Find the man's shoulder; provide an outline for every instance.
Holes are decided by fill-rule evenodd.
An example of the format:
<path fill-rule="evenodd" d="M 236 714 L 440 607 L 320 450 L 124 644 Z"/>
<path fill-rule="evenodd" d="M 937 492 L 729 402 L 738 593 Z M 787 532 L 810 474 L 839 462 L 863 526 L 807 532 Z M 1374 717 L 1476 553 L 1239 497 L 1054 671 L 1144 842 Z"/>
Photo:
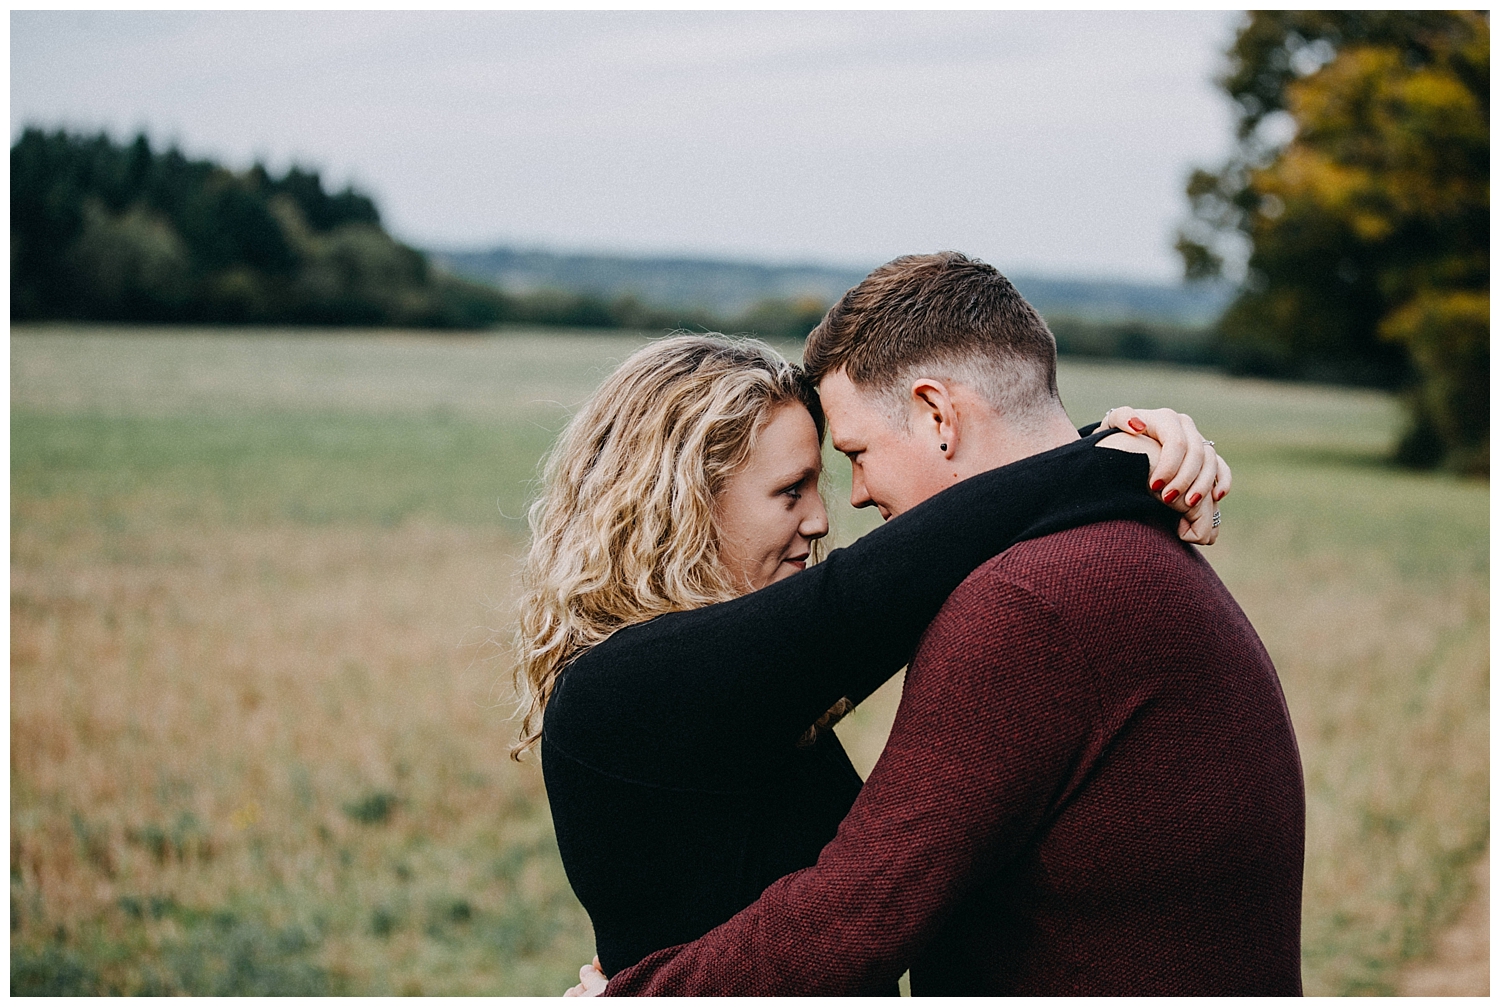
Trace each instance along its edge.
<path fill-rule="evenodd" d="M 1151 583 L 1174 577 L 1200 576 L 1206 565 L 1197 552 L 1167 532 L 1138 522 L 1121 520 L 1086 525 L 1018 543 L 980 566 L 953 592 L 938 618 L 963 618 L 975 609 L 1004 604 L 1019 593 L 1032 596 L 1049 605 L 1071 608 L 1108 604 L 1119 600 L 1121 591 L 1134 592 Z"/>
<path fill-rule="evenodd" d="M 922 637 L 907 682 L 927 667 L 949 668 L 955 659 L 962 666 L 996 660 L 1008 661 L 1023 651 L 1030 655 L 1069 653 L 1073 657 L 1059 666 L 1084 675 L 1102 626 L 1133 618 L 1141 604 L 1140 585 L 1146 577 L 1172 576 L 1171 567 L 1190 561 L 1178 540 L 1161 530 L 1135 522 L 1121 520 L 1086 525 L 1019 543 L 979 567 L 951 594 Z"/>

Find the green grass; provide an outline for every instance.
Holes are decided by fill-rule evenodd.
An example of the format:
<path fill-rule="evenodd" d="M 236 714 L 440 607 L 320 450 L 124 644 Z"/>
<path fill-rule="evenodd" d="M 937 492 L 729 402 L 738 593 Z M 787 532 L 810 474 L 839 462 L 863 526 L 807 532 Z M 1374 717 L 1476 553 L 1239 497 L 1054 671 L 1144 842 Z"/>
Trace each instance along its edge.
<path fill-rule="evenodd" d="M 117 417 L 49 414 L 15 409 L 12 415 L 12 474 L 26 486 L 28 499 L 91 504 L 99 521 L 124 522 L 170 518 L 238 524 L 284 522 L 311 525 L 368 521 L 387 526 L 417 517 L 462 524 L 492 524 L 520 532 L 535 460 L 553 440 L 549 430 L 440 413 L 418 417 L 274 412 L 248 417 Z"/>
<path fill-rule="evenodd" d="M 591 952 L 592 936 L 560 870 L 537 768 L 506 760 L 512 725 L 501 646 L 539 460 L 572 409 L 642 337 L 558 332 L 463 336 L 303 331 L 17 328 L 12 335 L 12 992 L 381 993 L 559 993 Z M 1371 393 L 1233 379 L 1198 370 L 1064 360 L 1059 381 L 1074 420 L 1088 423 L 1114 404 L 1169 405 L 1189 412 L 1235 467 L 1222 541 L 1206 553 L 1258 628 L 1282 675 L 1302 751 L 1309 798 L 1303 973 L 1310 993 L 1393 992 L 1401 962 L 1419 955 L 1466 896 L 1465 866 L 1488 844 L 1488 484 L 1392 470 L 1383 462 L 1401 418 L 1391 399 Z M 876 757 L 900 686 L 880 692 L 838 730 L 863 768 Z M 835 538 L 847 541 L 877 519 L 847 507 L 847 465 L 829 455 Z"/>

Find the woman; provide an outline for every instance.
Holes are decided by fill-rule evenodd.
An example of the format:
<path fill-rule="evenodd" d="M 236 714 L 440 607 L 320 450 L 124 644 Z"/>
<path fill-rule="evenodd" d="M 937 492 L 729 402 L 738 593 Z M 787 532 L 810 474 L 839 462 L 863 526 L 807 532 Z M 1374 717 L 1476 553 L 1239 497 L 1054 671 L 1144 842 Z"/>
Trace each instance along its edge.
<path fill-rule="evenodd" d="M 1095 449 L 1099 434 L 964 481 L 808 568 L 829 523 L 818 491 L 822 418 L 816 397 L 796 369 L 760 343 L 686 335 L 654 343 L 624 362 L 571 423 L 548 464 L 546 493 L 534 506 L 519 638 L 530 701 L 516 755 L 539 742 L 560 852 L 571 883 L 594 923 L 601 968 L 609 975 L 656 950 L 697 938 L 752 902 L 771 881 L 814 862 L 859 793 L 861 781 L 829 726 L 902 667 L 946 597 L 971 571 L 1016 541 L 1111 517 L 1170 523 L 1177 519 L 1147 492 L 1147 463 L 1136 454 Z M 1203 471 L 1182 473 L 1205 498 L 1214 491 L 1215 456 L 1205 451 Z"/>

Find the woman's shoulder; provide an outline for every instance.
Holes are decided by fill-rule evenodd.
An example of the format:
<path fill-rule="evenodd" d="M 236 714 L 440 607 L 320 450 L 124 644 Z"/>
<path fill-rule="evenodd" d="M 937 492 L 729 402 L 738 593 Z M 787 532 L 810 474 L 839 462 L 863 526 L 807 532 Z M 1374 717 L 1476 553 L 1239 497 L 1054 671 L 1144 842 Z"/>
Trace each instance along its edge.
<path fill-rule="evenodd" d="M 691 709 L 684 709 L 669 689 L 658 688 L 648 679 L 630 673 L 629 660 L 619 653 L 630 648 L 611 644 L 613 637 L 576 658 L 563 672 L 543 714 L 542 747 L 544 761 L 571 763 L 570 778 L 582 773 L 610 787 L 627 784 L 651 789 L 729 793 L 738 788 L 725 780 L 711 739 L 701 737 Z"/>
<path fill-rule="evenodd" d="M 746 609 L 743 598 L 692 609 L 667 613 L 623 627 L 573 658 L 560 676 L 559 691 L 566 685 L 573 702 L 589 706 L 603 703 L 623 709 L 670 707 L 679 696 L 688 696 L 685 679 L 696 677 L 704 667 L 723 663 L 727 650 L 740 642 L 735 631 L 736 617 Z"/>
<path fill-rule="evenodd" d="M 559 675 L 544 712 L 544 729 L 551 733 L 568 730 L 575 723 L 581 721 L 597 721 L 599 717 L 607 715 L 613 706 L 609 701 L 611 691 L 610 673 L 612 665 L 610 641 L 614 636 L 584 651 L 571 659 Z"/>
<path fill-rule="evenodd" d="M 545 760 L 559 755 L 582 766 L 596 768 L 603 764 L 616 764 L 620 752 L 638 752 L 648 749 L 644 744 L 652 726 L 622 709 L 622 702 L 630 697 L 611 677 L 612 666 L 605 642 L 572 659 L 560 675 L 543 713 L 542 742 Z"/>
<path fill-rule="evenodd" d="M 571 659 L 560 675 L 543 715 L 543 730 L 566 748 L 575 736 L 597 739 L 607 737 L 614 743 L 627 742 L 650 734 L 659 728 L 658 721 L 670 715 L 671 693 L 664 685 L 669 676 L 662 667 L 663 659 L 652 642 L 653 634 L 643 631 L 649 622 L 625 627 Z"/>
<path fill-rule="evenodd" d="M 667 614 L 620 630 L 572 660 L 562 672 L 543 714 L 543 740 L 569 757 L 607 773 L 657 786 L 716 792 L 743 790 L 742 774 L 765 760 L 750 757 L 748 744 L 733 712 L 742 708 L 733 698 L 711 688 L 716 662 L 724 660 L 717 647 L 704 645 L 702 629 L 693 619 L 702 609 Z"/>

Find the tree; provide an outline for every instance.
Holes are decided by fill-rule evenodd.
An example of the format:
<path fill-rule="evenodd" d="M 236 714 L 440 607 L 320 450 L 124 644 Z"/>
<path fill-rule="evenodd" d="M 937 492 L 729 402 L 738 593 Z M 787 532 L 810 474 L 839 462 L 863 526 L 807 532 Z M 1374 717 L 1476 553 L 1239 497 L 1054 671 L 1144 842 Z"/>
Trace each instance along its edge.
<path fill-rule="evenodd" d="M 504 319 L 510 303 L 497 291 L 432 272 L 424 255 L 385 233 L 373 201 L 352 189 L 327 193 L 318 174 L 294 167 L 279 179 L 258 165 L 239 173 L 206 160 L 190 160 L 175 148 L 155 153 L 144 136 L 120 146 L 106 135 L 84 136 L 27 128 L 11 148 L 11 282 L 13 319 L 66 318 L 107 321 L 226 322 L 442 326 L 482 326 Z"/>
<path fill-rule="evenodd" d="M 1187 187 L 1194 217 L 1177 242 L 1190 278 L 1217 275 L 1238 244 L 1250 246 L 1242 290 L 1218 324 L 1226 356 L 1244 371 L 1354 381 L 1402 389 L 1411 419 L 1397 453 L 1407 463 L 1488 472 L 1489 280 L 1488 14 L 1469 12 L 1254 12 L 1236 37 L 1222 84 L 1240 107 L 1237 154 L 1219 172 L 1195 171 Z"/>

